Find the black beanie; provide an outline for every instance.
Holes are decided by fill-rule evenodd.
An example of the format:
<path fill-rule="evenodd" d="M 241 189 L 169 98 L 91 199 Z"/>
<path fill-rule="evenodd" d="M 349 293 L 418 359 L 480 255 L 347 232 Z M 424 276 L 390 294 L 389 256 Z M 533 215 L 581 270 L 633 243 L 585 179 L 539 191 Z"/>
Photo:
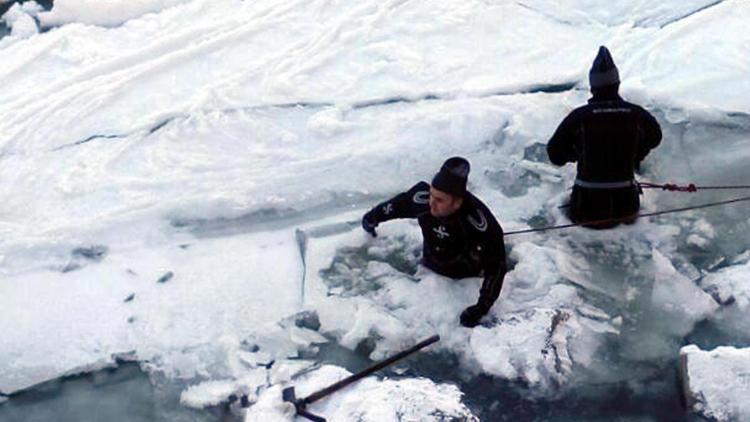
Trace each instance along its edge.
<path fill-rule="evenodd" d="M 604 46 L 600 46 L 598 53 L 589 72 L 589 80 L 591 89 L 595 89 L 618 84 L 620 82 L 618 70 L 612 58 L 608 49 Z"/>
<path fill-rule="evenodd" d="M 470 169 L 470 164 L 465 158 L 459 157 L 452 157 L 445 161 L 438 173 L 434 177 L 431 185 L 436 189 L 457 197 L 463 197 L 466 192 L 466 186 Z"/>

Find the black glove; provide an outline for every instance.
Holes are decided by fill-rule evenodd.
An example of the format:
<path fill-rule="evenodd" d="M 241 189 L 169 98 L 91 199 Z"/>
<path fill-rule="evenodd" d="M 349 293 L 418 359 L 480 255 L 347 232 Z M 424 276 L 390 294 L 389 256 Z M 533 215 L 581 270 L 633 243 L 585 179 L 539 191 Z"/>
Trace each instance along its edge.
<path fill-rule="evenodd" d="M 481 319 L 488 311 L 484 306 L 478 305 L 473 305 L 468 307 L 461 313 L 460 318 L 460 324 L 466 327 L 472 328 L 478 325 Z"/>
<path fill-rule="evenodd" d="M 365 231 L 369 233 L 374 237 L 378 237 L 376 232 L 375 229 L 378 225 L 378 222 L 374 218 L 371 211 L 363 215 L 362 222 L 362 226 Z"/>

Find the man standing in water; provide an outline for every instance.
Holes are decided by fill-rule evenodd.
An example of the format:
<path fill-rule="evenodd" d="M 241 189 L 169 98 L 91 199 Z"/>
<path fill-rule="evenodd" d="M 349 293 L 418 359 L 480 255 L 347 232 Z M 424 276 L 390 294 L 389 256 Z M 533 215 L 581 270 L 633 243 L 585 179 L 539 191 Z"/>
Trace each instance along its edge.
<path fill-rule="evenodd" d="M 650 150 L 658 146 L 662 136 L 660 126 L 654 117 L 640 106 L 626 102 L 618 94 L 620 82 L 618 70 L 607 48 L 601 46 L 589 73 L 590 88 L 592 95 L 587 104 L 574 110 L 564 119 L 548 143 L 547 150 L 550 161 L 556 165 L 562 166 L 569 162 L 577 162 L 577 176 L 571 196 L 569 214 L 572 221 L 579 223 L 615 219 L 619 221 L 584 225 L 593 228 L 611 228 L 622 222 L 631 223 L 635 221 L 640 205 L 638 187 L 634 179 L 634 170 L 638 169 Z"/>
<path fill-rule="evenodd" d="M 460 323 L 467 327 L 475 327 L 489 310 L 499 296 L 507 268 L 502 229 L 488 208 L 466 188 L 470 166 L 468 161 L 461 157 L 452 157 L 445 162 L 430 184 L 421 181 L 408 190 L 376 206 L 362 217 L 363 229 L 375 237 L 378 224 L 392 219 L 403 218 L 417 218 L 423 235 L 423 265 L 441 275 L 457 279 L 482 275 L 484 278 L 477 303 L 466 308 L 460 315 Z"/>

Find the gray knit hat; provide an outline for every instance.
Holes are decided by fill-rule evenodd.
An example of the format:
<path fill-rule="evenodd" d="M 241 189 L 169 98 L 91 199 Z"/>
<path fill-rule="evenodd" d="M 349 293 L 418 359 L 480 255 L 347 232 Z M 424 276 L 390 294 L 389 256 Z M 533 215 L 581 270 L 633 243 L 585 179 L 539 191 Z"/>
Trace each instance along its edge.
<path fill-rule="evenodd" d="M 593 89 L 617 84 L 620 82 L 618 70 L 614 62 L 608 49 L 604 46 L 600 46 L 598 53 L 589 72 L 589 77 L 590 87 Z"/>

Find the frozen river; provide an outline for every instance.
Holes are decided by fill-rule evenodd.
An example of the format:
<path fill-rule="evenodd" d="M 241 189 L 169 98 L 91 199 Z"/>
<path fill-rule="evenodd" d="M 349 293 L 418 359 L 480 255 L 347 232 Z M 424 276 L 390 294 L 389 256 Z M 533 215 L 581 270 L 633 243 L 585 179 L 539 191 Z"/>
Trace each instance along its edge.
<path fill-rule="evenodd" d="M 506 231 L 568 222 L 561 209 L 576 174 L 572 166 L 557 168 L 548 162 L 544 146 L 562 117 L 588 99 L 587 70 L 599 45 L 608 45 L 620 70 L 623 97 L 649 108 L 662 126 L 665 140 L 645 161 L 640 180 L 705 186 L 750 184 L 750 82 L 748 64 L 750 4 L 742 0 L 649 3 L 631 0 L 604 7 L 587 2 L 489 1 L 384 2 L 191 0 L 110 1 L 58 0 L 53 6 L 4 1 L 0 43 L 0 239 L 0 419 L 35 420 L 55 413 L 76 421 L 99 405 L 109 418 L 220 420 L 229 397 L 244 398 L 252 419 L 283 384 L 299 382 L 310 389 L 436 333 L 442 341 L 389 374 L 396 382 L 372 380 L 317 409 L 348 418 L 357 394 L 368 394 L 373 401 L 359 404 L 368 412 L 389 409 L 378 397 L 398 397 L 394 391 L 414 391 L 414 412 L 498 420 L 692 420 L 681 404 L 677 369 L 682 345 L 750 347 L 750 292 L 742 281 L 750 271 L 749 205 L 742 203 L 661 216 L 605 232 L 580 229 L 510 236 L 505 240 L 511 268 L 497 304 L 479 328 L 460 328 L 456 315 L 475 298 L 480 280 L 451 281 L 419 268 L 420 234 L 413 221 L 382 224 L 379 237 L 371 240 L 355 223 L 370 206 L 422 180 L 429 180 L 445 158 L 461 154 L 472 162 L 469 188 L 489 206 Z M 644 213 L 746 196 L 747 189 L 677 193 L 647 190 L 642 197 Z M 114 371 L 105 369 L 124 358 L 132 362 Z M 233 417 L 244 418 L 235 404 Z"/>

